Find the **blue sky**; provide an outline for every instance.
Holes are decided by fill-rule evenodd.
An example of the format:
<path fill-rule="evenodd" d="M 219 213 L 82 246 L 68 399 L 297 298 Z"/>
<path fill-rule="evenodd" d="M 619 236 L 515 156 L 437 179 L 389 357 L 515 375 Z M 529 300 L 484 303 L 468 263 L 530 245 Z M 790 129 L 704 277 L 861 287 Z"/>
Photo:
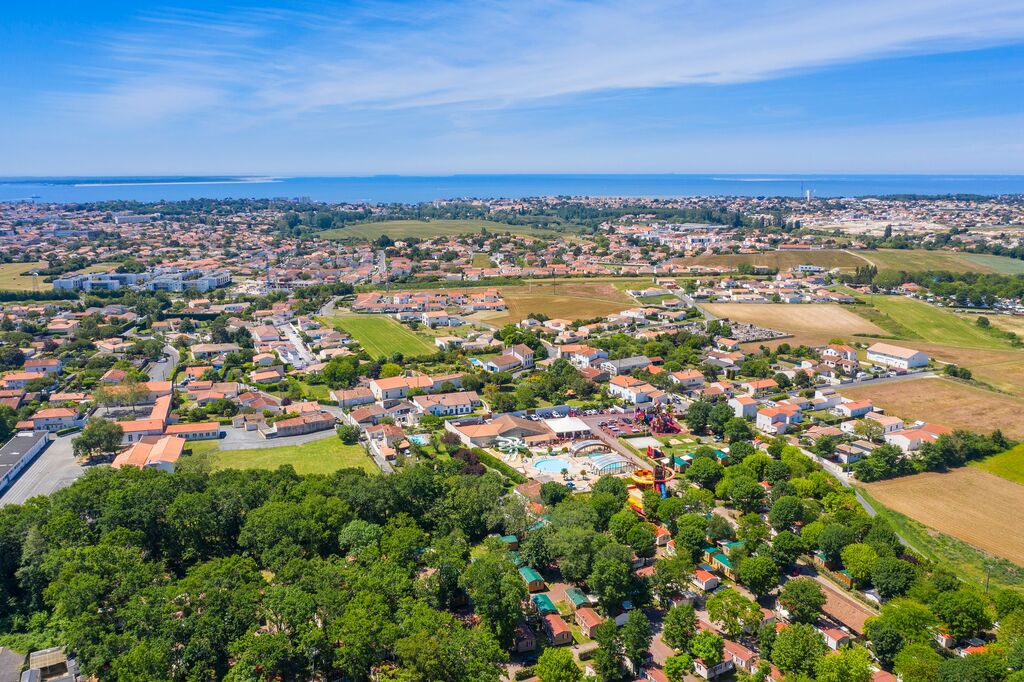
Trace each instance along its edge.
<path fill-rule="evenodd" d="M 331 2 L 181 2 L 57 1 L 8 3 L 0 30 L 0 175 L 251 174 L 425 174 L 463 172 L 859 172 L 1024 173 L 1024 5 L 1018 0 L 764 0 L 636 0 L 625 2 L 443 0 Z"/>

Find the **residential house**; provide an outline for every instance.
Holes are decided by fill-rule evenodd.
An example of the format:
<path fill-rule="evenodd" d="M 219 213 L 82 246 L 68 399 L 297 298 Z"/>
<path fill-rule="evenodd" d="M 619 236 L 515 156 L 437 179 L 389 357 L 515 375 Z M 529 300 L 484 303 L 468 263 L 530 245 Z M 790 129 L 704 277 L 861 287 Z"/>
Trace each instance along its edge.
<path fill-rule="evenodd" d="M 749 396 L 738 396 L 729 399 L 727 402 L 728 406 L 732 408 L 736 417 L 747 419 L 756 417 L 758 410 L 758 404 L 756 400 Z"/>
<path fill-rule="evenodd" d="M 597 627 L 605 621 L 592 607 L 586 606 L 581 608 L 577 608 L 575 612 L 575 621 L 582 631 L 587 637 L 592 639 L 595 635 Z"/>
<path fill-rule="evenodd" d="M 839 404 L 834 408 L 834 412 L 841 416 L 849 418 L 859 418 L 864 416 L 873 411 L 874 408 L 871 400 L 861 400 L 857 401 L 849 400 Z"/>
<path fill-rule="evenodd" d="M 541 618 L 542 623 L 549 642 L 554 646 L 568 645 L 572 643 L 573 639 L 571 630 L 562 618 L 557 614 L 548 614 Z"/>
<path fill-rule="evenodd" d="M 438 394 L 426 394 L 413 397 L 411 402 L 423 413 L 427 413 L 437 416 L 451 416 L 468 414 L 483 403 L 475 391 L 462 392 Z"/>
<path fill-rule="evenodd" d="M 705 383 L 705 377 L 701 371 L 694 369 L 688 369 L 686 370 L 673 372 L 669 374 L 669 380 L 686 391 L 703 387 Z"/>
<path fill-rule="evenodd" d="M 50 408 L 39 410 L 33 414 L 30 420 L 33 424 L 33 430 L 53 432 L 83 425 L 84 421 L 78 409 L 72 408 Z"/>
<path fill-rule="evenodd" d="M 134 466 L 140 468 L 155 468 L 170 472 L 174 472 L 177 462 L 182 454 L 186 439 L 173 435 L 164 436 L 148 436 L 126 448 L 116 456 L 111 465 L 114 469 L 126 466 Z"/>

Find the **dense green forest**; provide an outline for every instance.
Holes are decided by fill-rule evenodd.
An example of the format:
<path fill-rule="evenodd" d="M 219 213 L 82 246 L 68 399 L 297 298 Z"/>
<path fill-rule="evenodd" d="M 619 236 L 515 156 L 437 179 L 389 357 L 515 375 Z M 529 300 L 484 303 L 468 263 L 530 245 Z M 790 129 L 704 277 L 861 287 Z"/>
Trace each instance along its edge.
<path fill-rule="evenodd" d="M 422 465 L 388 478 L 345 469 L 330 476 L 299 477 L 287 467 L 276 471 L 181 471 L 172 475 L 151 470 L 96 468 L 66 490 L 0 510 L 0 628 L 0 642 L 35 647 L 61 643 L 77 653 L 84 672 L 106 680 L 315 679 L 367 679 L 372 666 L 381 668 L 383 680 L 498 680 L 508 641 L 510 619 L 518 619 L 525 588 L 503 552 L 467 571 L 470 547 L 495 529 L 521 531 L 528 518 L 516 498 L 502 495 L 505 484 L 497 475 L 461 476 L 457 462 L 432 469 Z M 450 611 L 465 601 L 466 593 L 476 596 L 485 627 L 469 627 Z M 487 603 L 491 592 L 499 603 Z"/>

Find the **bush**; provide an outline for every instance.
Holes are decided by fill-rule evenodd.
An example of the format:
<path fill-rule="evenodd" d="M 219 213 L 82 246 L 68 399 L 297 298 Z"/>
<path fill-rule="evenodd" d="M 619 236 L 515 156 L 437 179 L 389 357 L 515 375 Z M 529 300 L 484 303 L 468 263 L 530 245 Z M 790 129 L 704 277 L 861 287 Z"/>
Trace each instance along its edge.
<path fill-rule="evenodd" d="M 62 429 L 55 432 L 57 436 L 62 436 L 71 434 L 77 432 L 81 430 L 81 426 L 75 426 Z"/>
<path fill-rule="evenodd" d="M 480 462 L 489 468 L 495 470 L 504 475 L 514 483 L 519 484 L 526 483 L 528 479 L 505 463 L 480 448 L 473 448 L 472 452 L 478 456 Z"/>

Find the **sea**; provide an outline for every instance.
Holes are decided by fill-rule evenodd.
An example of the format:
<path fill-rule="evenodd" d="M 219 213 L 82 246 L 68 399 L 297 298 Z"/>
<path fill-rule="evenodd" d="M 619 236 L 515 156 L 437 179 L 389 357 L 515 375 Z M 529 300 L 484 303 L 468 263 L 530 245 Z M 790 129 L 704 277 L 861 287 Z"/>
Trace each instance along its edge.
<path fill-rule="evenodd" d="M 891 175 L 691 174 L 534 174 L 468 175 L 424 176 L 387 175 L 336 177 L 246 177 L 236 176 L 0 178 L 0 201 L 33 201 L 43 203 L 77 203 L 110 200 L 133 200 L 143 202 L 204 198 L 217 199 L 260 198 L 303 199 L 332 203 L 417 203 L 443 199 L 474 198 L 478 199 L 570 196 L 659 198 L 740 196 L 747 197 L 804 197 L 809 190 L 815 197 L 855 197 L 898 194 L 941 195 L 959 194 L 990 195 L 1024 194 L 1024 175 Z"/>

